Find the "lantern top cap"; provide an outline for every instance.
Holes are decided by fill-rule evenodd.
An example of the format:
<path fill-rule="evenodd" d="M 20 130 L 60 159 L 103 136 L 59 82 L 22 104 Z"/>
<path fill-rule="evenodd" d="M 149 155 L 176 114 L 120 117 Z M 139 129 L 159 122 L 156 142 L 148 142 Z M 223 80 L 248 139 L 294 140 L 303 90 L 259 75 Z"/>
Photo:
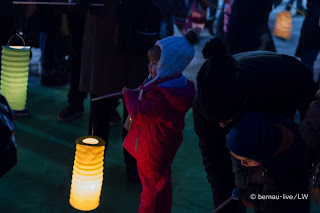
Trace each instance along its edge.
<path fill-rule="evenodd" d="M 97 139 L 93 138 L 86 138 L 81 141 L 86 144 L 90 144 L 95 145 L 93 144 L 98 144 L 99 142 Z"/>
<path fill-rule="evenodd" d="M 30 50 L 31 47 L 29 46 L 16 46 L 8 45 L 10 46 L 4 45 L 1 47 L 4 48 L 12 50 L 18 50 L 19 51 L 20 50 L 25 51 L 26 50 Z"/>
<path fill-rule="evenodd" d="M 100 146 L 105 146 L 105 142 L 102 138 L 95 136 L 82 136 L 84 137 L 77 138 L 75 142 L 78 144 L 82 145 L 93 146 L 99 147 Z"/>

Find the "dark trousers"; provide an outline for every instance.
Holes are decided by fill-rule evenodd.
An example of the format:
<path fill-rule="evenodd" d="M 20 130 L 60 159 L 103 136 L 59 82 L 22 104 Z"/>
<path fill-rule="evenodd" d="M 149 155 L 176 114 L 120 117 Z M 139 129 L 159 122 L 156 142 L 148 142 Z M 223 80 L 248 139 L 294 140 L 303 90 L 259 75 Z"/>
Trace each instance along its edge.
<path fill-rule="evenodd" d="M 48 66 L 53 66 L 54 60 L 56 56 L 58 37 L 58 36 L 57 32 L 41 32 L 40 35 L 40 42 L 39 42 L 41 53 L 41 60 L 42 64 L 44 64 Z"/>
<path fill-rule="evenodd" d="M 108 146 L 109 130 L 110 111 L 114 100 L 106 98 L 107 99 L 103 99 L 96 101 L 91 101 L 90 104 L 90 108 L 89 129 L 89 135 L 92 135 L 100 137 L 105 140 L 106 144 L 106 151 Z M 92 94 L 90 94 L 92 99 L 99 96 Z"/>
<path fill-rule="evenodd" d="M 211 7 L 209 8 L 210 12 L 210 18 L 215 18 L 217 9 L 215 8 L 217 7 Z M 218 0 L 210 0 L 210 4 L 211 3 L 218 7 Z"/>
<path fill-rule="evenodd" d="M 314 63 L 315 62 L 320 51 L 319 49 L 309 49 L 311 50 L 307 49 L 309 50 L 303 50 L 301 56 L 301 62 L 307 65 L 312 71 L 312 75 L 314 75 L 313 71 Z"/>
<path fill-rule="evenodd" d="M 220 205 L 232 195 L 232 192 L 235 187 L 235 176 L 232 171 L 232 163 L 231 158 L 227 149 L 225 145 L 226 137 L 226 130 L 221 128 L 219 124 L 210 122 L 201 114 L 196 104 L 193 108 L 193 113 L 194 125 L 195 131 L 199 137 L 199 145 L 201 152 L 204 168 L 206 172 L 208 182 L 210 183 L 213 196 L 213 202 L 216 209 Z M 230 202 L 219 211 L 219 213 L 243 213 L 247 210 L 240 201 L 234 200 Z"/>
<path fill-rule="evenodd" d="M 85 15 L 78 13 L 76 14 L 72 14 L 68 17 L 69 21 L 69 27 L 71 35 L 71 44 L 70 67 L 70 88 L 68 94 L 68 103 L 76 107 L 82 108 L 84 100 L 87 96 L 87 93 L 83 92 L 79 90 L 80 75 L 81 63 L 81 58 L 82 44 L 84 31 L 85 19 Z"/>

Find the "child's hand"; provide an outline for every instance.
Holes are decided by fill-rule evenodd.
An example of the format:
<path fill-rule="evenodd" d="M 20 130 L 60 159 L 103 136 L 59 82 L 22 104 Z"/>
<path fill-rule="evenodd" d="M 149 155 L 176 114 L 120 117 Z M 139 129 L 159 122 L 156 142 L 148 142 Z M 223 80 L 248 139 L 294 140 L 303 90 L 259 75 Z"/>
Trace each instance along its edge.
<path fill-rule="evenodd" d="M 124 86 L 122 89 L 122 93 L 124 93 L 128 91 L 129 89 L 128 88 Z"/>

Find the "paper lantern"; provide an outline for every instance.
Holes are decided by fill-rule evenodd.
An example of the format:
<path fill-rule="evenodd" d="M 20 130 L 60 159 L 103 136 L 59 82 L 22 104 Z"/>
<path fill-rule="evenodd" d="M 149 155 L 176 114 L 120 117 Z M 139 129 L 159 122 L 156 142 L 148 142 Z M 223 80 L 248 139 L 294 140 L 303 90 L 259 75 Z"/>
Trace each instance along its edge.
<path fill-rule="evenodd" d="M 277 14 L 275 23 L 274 28 L 273 34 L 278 37 L 285 39 L 289 39 L 291 37 L 292 25 L 292 15 L 290 11 L 284 11 Z"/>
<path fill-rule="evenodd" d="M 27 96 L 27 90 L 29 69 L 30 53 L 30 46 L 2 46 L 1 69 L 1 79 L 0 92 L 7 100 L 10 106 L 14 110 L 24 110 L 25 108 Z"/>
<path fill-rule="evenodd" d="M 76 150 L 73 171 L 71 186 L 69 203 L 76 209 L 84 211 L 89 211 L 94 209 L 99 206 L 101 190 L 102 186 L 103 178 L 103 170 L 105 143 L 104 139 L 94 136 L 86 136 L 76 139 Z"/>

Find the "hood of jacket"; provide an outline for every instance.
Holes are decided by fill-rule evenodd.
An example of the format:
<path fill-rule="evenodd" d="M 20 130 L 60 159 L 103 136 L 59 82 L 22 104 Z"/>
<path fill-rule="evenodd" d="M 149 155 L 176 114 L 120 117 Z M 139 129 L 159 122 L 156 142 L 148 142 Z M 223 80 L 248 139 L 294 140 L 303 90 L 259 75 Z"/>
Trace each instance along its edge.
<path fill-rule="evenodd" d="M 166 98 L 172 107 L 176 110 L 180 112 L 187 112 L 192 106 L 193 99 L 195 94 L 195 87 L 194 83 L 186 78 L 186 76 L 180 74 L 180 75 L 165 78 L 157 80 L 154 82 L 146 86 L 141 88 L 144 92 L 148 92 L 151 88 L 154 90 L 160 91 Z"/>

